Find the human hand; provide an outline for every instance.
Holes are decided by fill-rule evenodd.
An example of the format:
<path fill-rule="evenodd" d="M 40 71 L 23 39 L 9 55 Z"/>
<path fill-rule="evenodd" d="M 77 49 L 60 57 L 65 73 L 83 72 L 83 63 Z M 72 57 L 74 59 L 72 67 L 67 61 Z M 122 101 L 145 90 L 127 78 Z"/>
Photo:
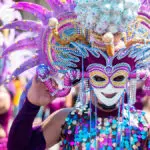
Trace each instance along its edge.
<path fill-rule="evenodd" d="M 28 92 L 27 97 L 30 102 L 35 105 L 40 106 L 45 106 L 51 102 L 56 98 L 55 96 L 51 96 L 51 95 L 47 87 L 35 76 L 32 81 L 32 84 Z M 57 88 L 57 84 L 53 79 L 52 82 L 53 86 Z"/>

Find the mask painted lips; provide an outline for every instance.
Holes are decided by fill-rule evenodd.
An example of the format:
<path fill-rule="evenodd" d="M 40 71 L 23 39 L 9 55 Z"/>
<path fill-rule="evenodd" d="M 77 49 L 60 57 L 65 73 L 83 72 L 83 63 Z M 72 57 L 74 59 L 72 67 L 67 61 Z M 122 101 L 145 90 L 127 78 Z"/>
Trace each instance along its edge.
<path fill-rule="evenodd" d="M 102 92 L 103 95 L 107 98 L 112 98 L 118 93 L 106 94 Z"/>

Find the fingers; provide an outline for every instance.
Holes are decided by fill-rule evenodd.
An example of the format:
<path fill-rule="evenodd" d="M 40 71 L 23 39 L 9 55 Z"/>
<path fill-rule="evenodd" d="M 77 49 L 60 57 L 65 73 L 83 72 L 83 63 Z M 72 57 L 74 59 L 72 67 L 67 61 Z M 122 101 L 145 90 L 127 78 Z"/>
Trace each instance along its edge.
<path fill-rule="evenodd" d="M 51 94 L 47 86 L 41 81 L 40 80 L 37 75 L 35 75 L 32 80 L 32 86 L 38 89 L 40 89 L 39 93 L 40 92 L 42 92 L 43 91 L 45 95 L 46 93 L 46 98 L 49 94 L 51 100 L 52 97 L 52 99 L 56 97 L 52 96 L 51 95 Z M 56 81 L 55 80 L 55 79 L 50 78 L 50 82 L 51 82 L 53 88 L 57 90 L 58 89 L 58 85 Z"/>
<path fill-rule="evenodd" d="M 32 84 L 35 84 L 39 82 L 38 76 L 36 75 L 35 75 L 32 80 Z"/>
<path fill-rule="evenodd" d="M 32 83 L 35 85 L 40 85 L 40 86 L 45 84 L 39 79 L 37 75 L 35 75 L 32 80 Z"/>
<path fill-rule="evenodd" d="M 33 79 L 36 83 L 42 83 L 42 82 L 36 74 Z"/>
<path fill-rule="evenodd" d="M 58 88 L 58 84 L 57 83 L 54 79 L 50 79 L 52 83 L 52 86 L 56 88 Z"/>
<path fill-rule="evenodd" d="M 33 82 L 36 83 L 45 84 L 41 81 L 40 80 L 36 74 L 33 79 Z M 58 86 L 57 82 L 53 79 L 51 77 L 50 79 L 53 87 L 57 88 Z"/>

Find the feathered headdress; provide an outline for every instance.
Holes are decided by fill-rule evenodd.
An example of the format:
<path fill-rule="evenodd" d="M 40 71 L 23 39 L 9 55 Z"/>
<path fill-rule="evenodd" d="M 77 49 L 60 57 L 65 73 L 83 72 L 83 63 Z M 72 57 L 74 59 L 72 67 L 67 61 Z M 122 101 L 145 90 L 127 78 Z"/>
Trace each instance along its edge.
<path fill-rule="evenodd" d="M 128 37 L 125 37 L 126 48 L 121 50 L 117 53 L 111 58 L 110 58 L 112 66 L 120 62 L 128 64 L 131 69 L 130 71 L 135 72 L 135 70 L 147 66 L 149 62 L 146 61 L 149 56 L 149 52 L 150 48 L 144 44 L 148 44 L 149 41 L 144 39 L 149 37 L 148 28 L 144 31 L 140 28 L 139 21 L 132 23 L 128 28 L 127 25 L 136 15 L 136 10 L 131 16 L 130 14 L 132 11 L 130 6 L 134 7 L 137 11 L 139 5 L 138 1 L 132 3 L 132 1 L 126 1 L 125 0 L 123 4 L 120 0 L 116 0 L 116 2 L 110 5 L 111 0 L 107 0 L 106 2 L 100 0 L 95 2 L 94 0 L 89 2 L 84 0 L 77 1 L 69 0 L 47 0 L 52 10 L 49 10 L 39 5 L 31 3 L 25 2 L 20 2 L 13 5 L 12 8 L 20 10 L 26 11 L 36 16 L 42 22 L 38 22 L 29 20 L 15 21 L 2 27 L 1 26 L 1 30 L 8 28 L 9 29 L 18 29 L 20 30 L 34 32 L 37 36 L 31 38 L 27 38 L 19 41 L 13 44 L 4 51 L 2 56 L 7 56 L 10 52 L 27 49 L 30 50 L 36 50 L 36 54 L 15 70 L 10 79 L 10 80 L 14 78 L 26 70 L 44 63 L 48 68 L 42 66 L 39 72 L 44 81 L 59 72 L 64 74 L 68 77 L 68 70 L 73 70 L 77 69 L 81 70 L 86 70 L 86 67 L 90 64 L 96 62 L 102 64 L 106 67 L 106 61 L 110 57 L 102 51 L 105 46 L 107 47 L 107 43 L 104 43 L 103 39 L 102 34 L 106 32 L 120 32 L 122 29 Z M 111 19 L 111 12 L 117 12 L 123 15 L 112 16 L 112 19 L 118 19 L 116 24 L 115 20 L 111 22 L 106 22 L 106 19 L 101 16 L 97 16 L 100 12 L 108 16 L 108 20 Z M 67 91 L 70 89 L 70 79 L 66 85 Z M 81 73 L 74 72 L 78 78 L 81 78 Z M 102 22 L 107 24 L 105 30 L 101 24 Z M 97 40 L 100 44 L 101 42 L 100 46 L 94 45 Z M 88 10 L 87 16 L 85 16 L 86 12 L 84 12 Z M 64 94 L 57 94 L 60 96 L 64 96 Z M 137 38 L 137 35 L 140 35 L 140 39 Z M 127 23 L 122 22 L 122 18 Z M 142 44 L 143 45 L 136 45 L 136 43 Z M 91 37 L 94 37 L 94 40 L 91 40 Z M 98 30 L 101 26 L 100 33 Z M 83 61 L 84 59 L 84 69 L 83 68 Z M 103 9 L 100 7 L 105 6 Z M 91 22 L 87 22 L 88 19 Z M 83 20 L 84 16 L 86 18 Z M 117 8 L 114 6 L 118 6 Z M 110 27 L 114 27 L 113 29 Z"/>

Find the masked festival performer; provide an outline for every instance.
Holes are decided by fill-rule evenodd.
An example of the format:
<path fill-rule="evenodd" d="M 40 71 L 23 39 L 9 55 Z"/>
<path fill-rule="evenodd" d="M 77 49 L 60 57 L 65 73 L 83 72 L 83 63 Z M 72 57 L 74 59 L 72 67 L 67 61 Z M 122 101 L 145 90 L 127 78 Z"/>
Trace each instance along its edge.
<path fill-rule="evenodd" d="M 43 150 L 59 142 L 61 143 L 60 149 L 66 150 L 77 149 L 95 150 L 99 149 L 116 150 L 129 149 L 150 149 L 149 138 L 149 125 L 143 112 L 135 109 L 133 105 L 136 99 L 136 77 L 145 80 L 144 91 L 149 95 L 150 77 L 145 73 L 139 73 L 136 71 L 148 67 L 149 63 L 148 59 L 150 54 L 149 37 L 149 23 L 148 16 L 145 15 L 146 10 L 137 17 L 137 12 L 139 8 L 140 4 L 138 0 L 133 1 L 129 0 L 89 0 L 47 0 L 51 7 L 51 11 L 39 5 L 26 2 L 16 3 L 13 8 L 30 12 L 40 19 L 43 23 L 38 23 L 34 21 L 16 21 L 1 28 L 1 29 L 10 28 L 15 28 L 34 32 L 38 34 L 33 39 L 29 38 L 16 42 L 4 51 L 3 56 L 13 51 L 26 48 L 31 49 L 36 49 L 36 54 L 30 59 L 20 66 L 12 75 L 10 80 L 14 78 L 19 74 L 28 69 L 38 65 L 37 74 L 24 92 L 21 101 L 23 106 L 16 118 L 11 128 L 8 145 L 8 150 L 32 150 L 36 149 Z M 62 109 L 49 116 L 49 118 L 38 127 L 32 128 L 33 121 L 41 106 L 45 106 L 57 97 L 63 97 L 68 95 L 73 85 L 80 81 L 80 91 L 76 107 L 71 109 Z M 64 88 L 58 89 L 55 80 L 58 73 L 64 74 Z M 124 94 L 127 93 L 127 103 L 124 102 Z M 143 0 L 143 6 L 147 2 Z"/>

